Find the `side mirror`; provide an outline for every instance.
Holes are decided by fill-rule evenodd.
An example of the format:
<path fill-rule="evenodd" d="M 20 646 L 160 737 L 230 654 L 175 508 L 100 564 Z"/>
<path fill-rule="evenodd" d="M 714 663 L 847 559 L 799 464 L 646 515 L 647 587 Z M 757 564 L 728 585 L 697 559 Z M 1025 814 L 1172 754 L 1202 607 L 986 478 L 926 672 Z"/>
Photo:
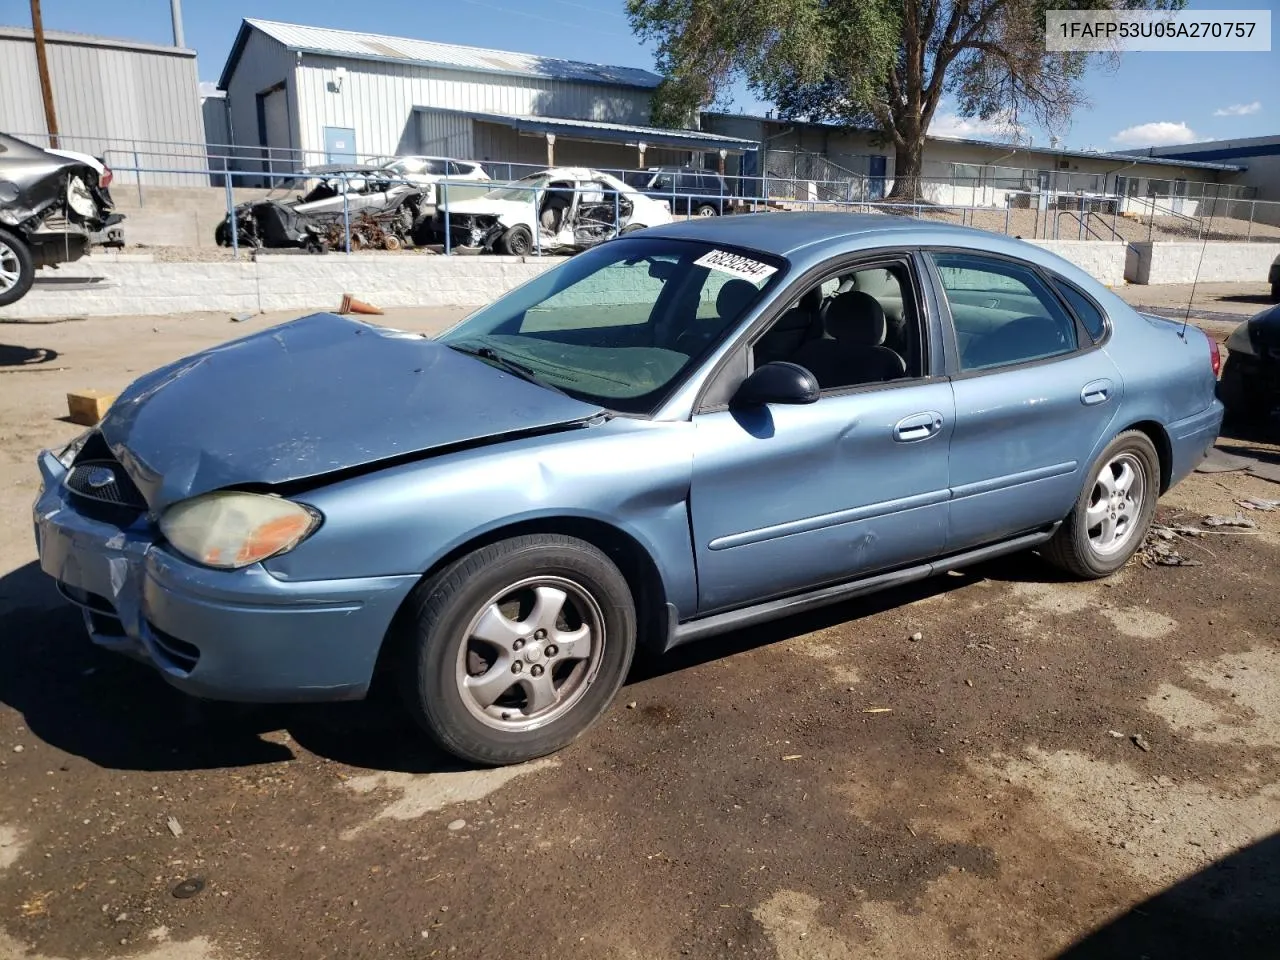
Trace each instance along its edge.
<path fill-rule="evenodd" d="M 820 395 L 820 386 L 812 373 L 800 365 L 782 361 L 763 364 L 742 382 L 731 401 L 731 406 L 761 406 L 772 403 L 787 404 L 808 404 L 817 401 Z"/>

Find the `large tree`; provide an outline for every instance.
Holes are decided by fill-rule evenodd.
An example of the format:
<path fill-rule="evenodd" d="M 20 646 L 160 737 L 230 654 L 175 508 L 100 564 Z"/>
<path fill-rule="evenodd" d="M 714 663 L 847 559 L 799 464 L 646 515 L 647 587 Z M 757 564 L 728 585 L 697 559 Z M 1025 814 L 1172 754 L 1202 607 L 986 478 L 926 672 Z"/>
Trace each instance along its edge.
<path fill-rule="evenodd" d="M 657 44 L 657 63 L 665 78 L 655 94 L 653 115 L 656 123 L 683 127 L 697 110 L 717 102 L 740 76 L 757 95 L 776 104 L 782 117 L 874 129 L 895 150 L 894 198 L 919 197 L 924 137 L 944 94 L 954 99 L 959 116 L 1017 123 L 1029 120 L 1056 130 L 1083 101 L 1079 83 L 1092 54 L 1046 52 L 1045 13 L 1052 9 L 1097 10 L 1181 9 L 1183 0 L 793 0 L 628 0 L 629 19 L 636 34 Z"/>

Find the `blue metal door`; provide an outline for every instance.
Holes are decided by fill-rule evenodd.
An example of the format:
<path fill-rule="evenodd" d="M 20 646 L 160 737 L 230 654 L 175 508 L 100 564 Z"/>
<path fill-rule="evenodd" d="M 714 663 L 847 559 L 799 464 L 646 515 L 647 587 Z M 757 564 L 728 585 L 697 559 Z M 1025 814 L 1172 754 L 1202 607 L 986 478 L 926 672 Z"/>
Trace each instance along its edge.
<path fill-rule="evenodd" d="M 1094 456 L 1111 429 L 1123 383 L 1118 370 L 1103 350 L 1093 350 L 1059 360 L 955 381 L 956 427 L 951 443 L 951 478 L 953 493 L 947 551 L 957 550 L 1063 520 L 1083 487 Z"/>
<path fill-rule="evenodd" d="M 952 493 L 947 550 L 952 551 L 1022 532 L 1065 518 L 1084 485 L 1093 458 L 1112 430 L 1124 385 L 1119 370 L 1103 350 L 1094 348 L 1041 276 L 1030 264 L 973 253 L 934 253 L 933 257 L 960 363 L 953 381 L 956 423 L 951 443 L 950 470 Z"/>
<path fill-rule="evenodd" d="M 355 163 L 356 158 L 355 132 L 352 128 L 324 127 L 324 138 L 327 164 Z"/>
<path fill-rule="evenodd" d="M 691 505 L 701 615 L 935 556 L 944 544 L 948 505 L 948 449 L 953 423 L 951 384 L 944 381 L 867 389 L 826 396 L 810 406 L 777 405 L 746 411 L 725 411 L 697 415 Z"/>
<path fill-rule="evenodd" d="M 882 199 L 885 194 L 885 188 L 887 164 L 887 158 L 882 155 L 871 155 L 869 159 L 869 178 L 868 189 L 869 199 L 876 200 Z"/>

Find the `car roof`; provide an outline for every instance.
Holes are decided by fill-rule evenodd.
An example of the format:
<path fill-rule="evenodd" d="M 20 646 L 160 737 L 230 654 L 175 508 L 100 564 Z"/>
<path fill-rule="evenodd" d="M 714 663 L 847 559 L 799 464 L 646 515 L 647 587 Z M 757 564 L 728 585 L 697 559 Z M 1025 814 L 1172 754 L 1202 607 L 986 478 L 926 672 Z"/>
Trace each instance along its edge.
<path fill-rule="evenodd" d="M 853 238 L 867 241 L 856 246 L 874 246 L 878 236 L 894 235 L 893 242 L 932 245 L 954 244 L 958 246 L 1003 249 L 1014 242 L 1011 238 L 977 229 L 922 219 L 885 214 L 781 212 L 771 212 L 711 218 L 697 218 L 649 228 L 645 232 L 646 236 L 663 236 L 737 245 L 781 256 L 789 256 L 804 248 L 841 244 Z M 904 241 L 903 233 L 911 236 Z"/>

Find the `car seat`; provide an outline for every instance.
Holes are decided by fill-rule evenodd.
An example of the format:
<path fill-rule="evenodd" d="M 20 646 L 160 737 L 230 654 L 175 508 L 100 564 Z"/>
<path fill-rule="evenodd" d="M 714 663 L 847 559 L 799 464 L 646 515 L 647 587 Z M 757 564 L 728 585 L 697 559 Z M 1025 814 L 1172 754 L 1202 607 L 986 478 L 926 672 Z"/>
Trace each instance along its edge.
<path fill-rule="evenodd" d="M 755 345 L 754 353 L 756 367 L 769 362 L 789 359 L 808 340 L 821 330 L 819 315 L 822 305 L 822 289 L 815 286 L 805 293 L 796 304 L 783 313 Z"/>
<path fill-rule="evenodd" d="M 830 299 L 824 311 L 826 332 L 830 339 L 812 340 L 804 344 L 792 358 L 793 362 L 805 367 L 814 375 L 823 389 L 885 381 L 904 376 L 906 372 L 905 362 L 899 354 L 883 345 L 887 334 L 887 323 L 884 311 L 877 300 L 865 292 L 851 289 Z"/>

